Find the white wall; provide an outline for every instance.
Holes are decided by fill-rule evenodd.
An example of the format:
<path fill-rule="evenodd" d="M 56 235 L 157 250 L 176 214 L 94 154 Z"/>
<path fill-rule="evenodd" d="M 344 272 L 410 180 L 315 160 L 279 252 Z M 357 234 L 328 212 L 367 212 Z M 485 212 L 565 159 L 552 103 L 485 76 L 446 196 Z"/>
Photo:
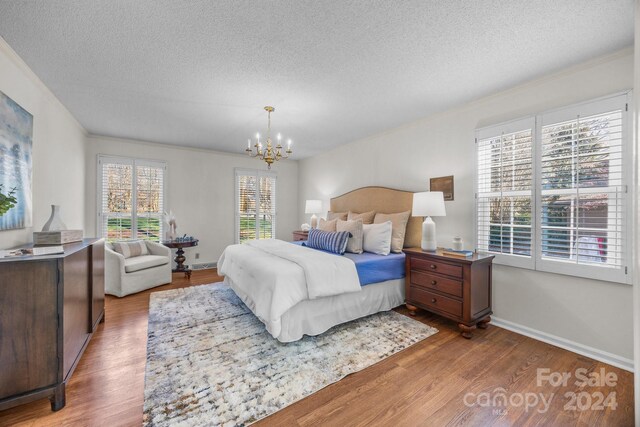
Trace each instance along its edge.
<path fill-rule="evenodd" d="M 300 161 L 299 200 L 322 198 L 327 208 L 329 198 L 362 186 L 377 185 L 414 191 L 429 190 L 429 178 L 448 175 L 455 175 L 455 201 L 447 202 L 447 217 L 437 218 L 439 245 L 445 245 L 456 235 L 462 235 L 468 248 L 474 245 L 474 132 L 476 128 L 486 126 L 628 89 L 633 88 L 633 53 L 630 48 L 616 53 L 473 102 L 461 107 L 359 140 L 320 155 Z M 622 359 L 622 364 L 630 364 L 633 353 L 631 286 L 570 277 L 496 265 L 493 286 L 493 307 L 495 317 L 598 350 L 611 353 Z M 300 221 L 306 219 L 302 208 L 299 212 Z"/>
<path fill-rule="evenodd" d="M 32 241 L 32 232 L 41 230 L 51 213 L 50 204 L 61 205 L 61 217 L 69 229 L 84 229 L 85 192 L 84 188 L 85 168 L 85 144 L 86 132 L 49 90 L 17 55 L 1 37 L 0 40 L 0 90 L 32 114 L 34 119 L 32 160 L 33 164 L 33 228 L 0 231 L 0 249 L 10 248 Z M 85 236 L 93 233 L 85 231 Z"/>
<path fill-rule="evenodd" d="M 192 235 L 200 240 L 198 247 L 186 250 L 187 263 L 217 261 L 225 246 L 235 243 L 234 190 L 234 168 L 266 169 L 265 163 L 241 154 L 230 154 L 213 151 L 96 136 L 89 136 L 88 141 L 86 163 L 87 176 L 86 217 L 87 230 L 94 234 L 98 231 L 96 227 L 97 217 L 96 183 L 98 154 L 112 155 L 166 161 L 168 165 L 168 181 L 166 210 L 172 210 L 176 217 L 178 235 Z M 277 173 L 277 214 L 276 233 L 278 238 L 290 240 L 292 231 L 299 228 L 297 217 L 298 207 L 298 161 L 284 160 L 273 165 L 271 169 Z M 200 252 L 200 259 L 196 261 L 193 255 Z M 238 150 L 244 148 L 239 141 Z"/>
<path fill-rule="evenodd" d="M 634 318 L 634 364 L 636 373 L 640 372 L 640 274 L 637 274 L 634 278 L 633 308 Z M 635 172 L 634 179 L 638 190 L 640 187 L 640 172 L 638 168 L 640 161 L 640 97 L 636 96 L 634 99 L 634 115 L 634 158 Z M 635 0 L 634 67 L 634 87 L 640 87 L 640 0 Z M 636 226 L 634 238 L 635 270 L 640 272 L 640 228 L 640 196 L 636 190 L 634 204 L 636 209 L 634 219 Z M 640 374 L 634 375 L 635 421 L 635 425 L 640 425 Z"/>

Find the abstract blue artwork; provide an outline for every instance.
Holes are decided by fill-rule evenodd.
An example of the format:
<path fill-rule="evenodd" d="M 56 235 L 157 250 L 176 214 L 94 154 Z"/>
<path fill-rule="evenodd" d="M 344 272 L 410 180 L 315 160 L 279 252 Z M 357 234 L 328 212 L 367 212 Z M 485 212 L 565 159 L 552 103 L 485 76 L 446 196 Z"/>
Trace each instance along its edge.
<path fill-rule="evenodd" d="M 17 229 L 31 227 L 32 223 L 32 150 L 33 116 L 1 91 L 0 94 L 0 192 L 6 195 L 13 190 L 13 195 L 17 200 L 14 207 L 8 210 L 4 215 L 0 216 L 0 230 Z"/>

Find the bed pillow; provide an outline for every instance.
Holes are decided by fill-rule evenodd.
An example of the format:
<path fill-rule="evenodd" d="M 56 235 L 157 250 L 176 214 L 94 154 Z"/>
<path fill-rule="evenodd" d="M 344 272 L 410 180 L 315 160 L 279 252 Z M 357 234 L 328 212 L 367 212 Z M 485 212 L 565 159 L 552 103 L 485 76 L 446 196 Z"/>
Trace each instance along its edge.
<path fill-rule="evenodd" d="M 339 219 L 342 220 L 347 220 L 348 213 L 346 212 L 333 212 L 329 211 L 327 214 L 327 220 Z"/>
<path fill-rule="evenodd" d="M 391 252 L 397 253 L 401 253 L 403 248 L 407 224 L 410 216 L 410 211 L 409 211 L 399 213 L 389 214 L 376 213 L 374 220 L 374 224 L 383 223 L 388 221 L 392 222 Z"/>
<path fill-rule="evenodd" d="M 361 219 L 351 221 L 347 221 L 337 220 L 337 224 L 336 231 L 347 231 L 351 233 L 351 236 L 348 240 L 346 251 L 351 253 L 360 254 L 363 252 L 363 224 Z"/>
<path fill-rule="evenodd" d="M 344 254 L 350 234 L 348 231 L 332 232 L 324 231 L 317 229 L 309 229 L 308 239 L 306 245 L 311 248 L 323 250 L 342 255 Z"/>
<path fill-rule="evenodd" d="M 382 255 L 388 255 L 390 252 L 392 232 L 392 222 L 390 221 L 378 224 L 363 224 L 363 247 L 364 251 Z"/>
<path fill-rule="evenodd" d="M 375 215 L 375 211 L 371 211 L 363 213 L 357 213 L 350 211 L 349 210 L 347 219 L 350 220 L 362 219 L 364 225 L 365 224 L 373 224 L 374 219 Z"/>
<path fill-rule="evenodd" d="M 136 241 L 131 241 L 115 242 L 111 245 L 113 245 L 114 251 L 124 256 L 124 258 L 128 258 L 140 256 L 149 254 L 146 243 L 140 239 Z"/>
<path fill-rule="evenodd" d="M 330 220 L 326 220 L 322 218 L 320 218 L 318 224 L 317 229 L 324 231 L 336 231 L 336 225 L 338 220 L 336 219 Z"/>

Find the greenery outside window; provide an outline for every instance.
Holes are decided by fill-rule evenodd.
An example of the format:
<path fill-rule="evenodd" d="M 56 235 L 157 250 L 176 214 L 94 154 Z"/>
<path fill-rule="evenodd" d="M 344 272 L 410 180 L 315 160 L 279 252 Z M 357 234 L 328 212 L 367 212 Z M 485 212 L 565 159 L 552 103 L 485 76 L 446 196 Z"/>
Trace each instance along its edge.
<path fill-rule="evenodd" d="M 253 239 L 275 238 L 276 222 L 276 187 L 277 177 L 274 172 L 258 170 L 235 169 L 235 209 L 236 231 L 236 242 L 241 243 Z"/>
<path fill-rule="evenodd" d="M 165 207 L 165 188 L 167 169 L 167 163 L 156 161 L 98 155 L 98 225 L 100 236 L 110 241 L 137 239 L 159 241 L 163 239 L 164 225 L 162 218 Z"/>

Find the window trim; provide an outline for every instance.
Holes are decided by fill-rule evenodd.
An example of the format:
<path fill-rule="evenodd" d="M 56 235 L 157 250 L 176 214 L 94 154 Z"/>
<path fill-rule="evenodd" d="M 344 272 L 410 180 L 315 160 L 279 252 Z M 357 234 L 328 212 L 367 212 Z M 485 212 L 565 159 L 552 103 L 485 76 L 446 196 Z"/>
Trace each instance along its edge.
<path fill-rule="evenodd" d="M 497 124 L 476 129 L 475 133 L 474 168 L 474 192 L 475 196 L 474 213 L 474 246 L 478 249 L 478 176 L 479 172 L 478 157 L 478 141 L 496 135 L 495 129 L 504 130 L 528 120 L 534 120 L 532 155 L 533 160 L 532 171 L 532 224 L 533 230 L 531 243 L 532 255 L 530 259 L 522 256 L 490 253 L 495 256 L 494 263 L 514 267 L 625 284 L 632 284 L 633 270 L 632 262 L 634 250 L 630 236 L 635 232 L 633 221 L 633 205 L 636 186 L 633 180 L 632 148 L 632 112 L 629 108 L 632 104 L 632 91 L 628 90 L 541 112 L 537 114 Z M 607 104 L 615 108 L 621 108 L 623 116 L 622 133 L 622 147 L 623 157 L 622 168 L 623 186 L 626 188 L 623 207 L 626 217 L 623 221 L 623 263 L 619 270 L 610 267 L 570 263 L 559 260 L 543 259 L 541 242 L 542 236 L 542 217 L 538 211 L 542 199 L 541 182 L 541 171 L 542 159 L 540 155 L 542 131 L 543 124 L 560 121 L 569 114 L 568 111 L 575 110 L 585 116 L 603 112 Z"/>
<path fill-rule="evenodd" d="M 258 179 L 262 177 L 269 177 L 274 179 L 276 187 L 276 202 L 273 216 L 272 233 L 272 237 L 275 238 L 277 230 L 278 207 L 277 198 L 278 193 L 277 186 L 277 172 L 258 169 L 242 168 L 234 168 L 234 207 L 233 205 L 234 213 L 234 240 L 236 244 L 240 243 L 239 239 L 240 235 L 240 223 L 239 221 L 240 213 L 238 209 L 239 203 L 239 187 L 238 176 L 249 175 L 255 175 Z M 259 239 L 259 227 L 256 227 L 256 239 Z M 259 184 L 258 189 L 257 198 L 260 199 L 259 188 Z M 256 216 L 259 216 L 259 210 L 256 208 Z M 258 222 L 258 218 L 256 218 L 256 225 Z"/>
<path fill-rule="evenodd" d="M 135 190 L 136 179 L 135 167 L 139 165 L 144 166 L 161 166 L 164 168 L 163 185 L 163 207 L 165 212 L 170 211 L 167 209 L 168 203 L 168 162 L 162 160 L 158 160 L 119 156 L 112 155 L 98 154 L 96 164 L 96 185 L 97 189 L 96 206 L 96 235 L 106 239 L 102 234 L 102 198 L 103 194 L 102 181 L 102 167 L 101 162 L 133 165 L 134 171 L 132 182 L 132 186 Z M 134 206 L 137 206 L 137 191 L 132 191 L 132 213 L 131 217 L 132 223 L 132 228 L 135 227 L 132 231 L 132 240 L 137 240 L 137 224 L 133 218 L 138 216 Z M 165 238 L 161 234 L 158 239 L 161 243 Z M 161 230 L 163 221 L 161 217 Z"/>

